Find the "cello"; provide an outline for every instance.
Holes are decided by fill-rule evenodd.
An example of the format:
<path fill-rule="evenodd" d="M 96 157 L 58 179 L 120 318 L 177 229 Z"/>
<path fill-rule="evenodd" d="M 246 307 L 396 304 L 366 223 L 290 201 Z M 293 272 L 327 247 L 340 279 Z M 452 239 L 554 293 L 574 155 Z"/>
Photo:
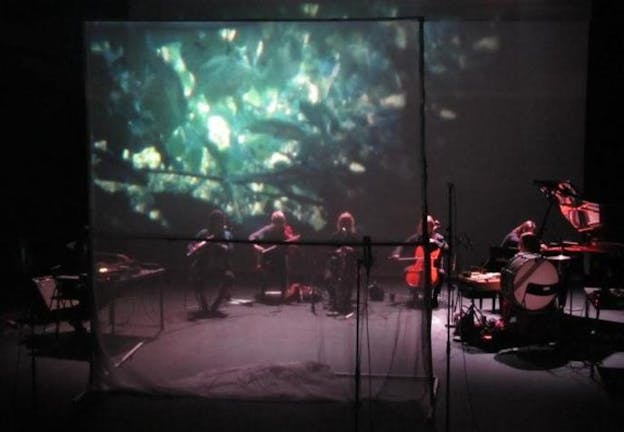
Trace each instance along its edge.
<path fill-rule="evenodd" d="M 415 262 L 405 269 L 405 280 L 408 285 L 413 288 L 423 288 L 425 284 L 425 257 L 426 251 L 424 245 L 418 245 L 415 249 L 414 257 L 409 259 Z M 439 269 L 437 265 L 441 252 L 441 248 L 437 247 L 430 252 L 430 280 L 432 287 L 438 283 L 440 277 L 439 273 Z M 440 225 L 439 221 L 428 215 L 427 222 L 427 228 L 430 236 L 433 235 Z M 431 237 L 429 237 L 429 246 L 436 245 Z"/>
<path fill-rule="evenodd" d="M 409 258 L 410 260 L 414 260 L 414 263 L 405 269 L 405 281 L 411 288 L 423 288 L 425 283 L 425 248 L 422 246 L 417 246 L 415 250 L 415 254 L 413 258 Z M 442 250 L 439 248 L 430 253 L 430 264 L 431 286 L 436 285 L 439 280 L 439 269 L 435 264 L 439 258 Z"/>

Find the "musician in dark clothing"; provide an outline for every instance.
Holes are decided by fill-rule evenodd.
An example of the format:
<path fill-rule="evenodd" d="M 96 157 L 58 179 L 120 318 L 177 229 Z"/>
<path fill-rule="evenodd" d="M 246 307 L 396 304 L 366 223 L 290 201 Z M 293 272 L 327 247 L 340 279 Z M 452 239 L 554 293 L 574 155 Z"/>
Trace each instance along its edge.
<path fill-rule="evenodd" d="M 187 250 L 187 256 L 191 258 L 191 283 L 195 292 L 201 311 L 207 314 L 217 316 L 225 316 L 218 309 L 222 302 L 229 296 L 235 277 L 231 267 L 230 257 L 233 250 L 233 245 L 227 241 L 233 240 L 233 236 L 226 224 L 225 214 L 219 210 L 215 210 L 210 213 L 208 227 L 201 230 L 196 236 L 197 240 L 189 244 Z M 217 288 L 216 298 L 209 304 L 205 294 L 207 290 Z"/>
<path fill-rule="evenodd" d="M 516 251 L 519 249 L 520 237 L 525 233 L 535 233 L 536 225 L 534 221 L 530 220 L 526 220 L 514 228 L 506 235 L 501 243 L 500 247 L 504 249 L 512 249 Z"/>
<path fill-rule="evenodd" d="M 327 291 L 329 295 L 328 315 L 332 316 L 337 315 L 346 315 L 350 313 L 352 308 L 351 301 L 353 287 L 356 283 L 357 259 L 353 246 L 349 245 L 342 245 L 341 242 L 350 243 L 358 241 L 356 231 L 354 217 L 348 212 L 344 212 L 337 218 L 336 230 L 330 237 L 330 241 L 335 244 L 332 248 L 325 271 L 324 278 Z"/>
<path fill-rule="evenodd" d="M 432 297 L 432 307 L 438 307 L 438 298 L 441 291 L 445 273 L 445 254 L 448 250 L 448 245 L 443 235 L 437 232 L 440 223 L 429 214 L 427 217 L 427 227 L 430 245 L 431 269 Z M 410 255 L 406 255 L 406 249 L 404 245 L 399 245 L 394 250 L 390 258 L 396 261 L 407 258 L 414 258 L 414 263 L 404 269 L 407 283 L 413 288 L 423 288 L 424 276 L 424 249 L 420 246 L 416 246 L 414 250 L 409 250 Z M 406 239 L 404 243 L 417 243 L 422 242 L 422 222 L 419 222 L 417 232 Z"/>
<path fill-rule="evenodd" d="M 289 261 L 288 257 L 289 253 L 288 246 L 281 244 L 254 244 L 254 248 L 257 254 L 258 259 L 257 264 L 257 270 L 260 274 L 260 297 L 264 299 L 269 283 L 277 282 L 280 288 L 281 296 L 283 301 L 289 282 Z M 298 240 L 299 236 L 295 235 L 292 229 L 287 223 L 285 215 L 282 211 L 275 211 L 271 216 L 270 223 L 248 236 L 250 241 L 277 242 L 285 242 Z"/>
<path fill-rule="evenodd" d="M 527 256 L 538 256 L 540 252 L 540 242 L 537 236 L 531 231 L 526 231 L 518 236 L 518 251 L 510 261 L 511 263 L 516 257 Z M 513 300 L 502 294 L 501 299 L 501 319 L 497 325 L 500 329 L 508 325 L 517 308 L 514 308 Z"/>

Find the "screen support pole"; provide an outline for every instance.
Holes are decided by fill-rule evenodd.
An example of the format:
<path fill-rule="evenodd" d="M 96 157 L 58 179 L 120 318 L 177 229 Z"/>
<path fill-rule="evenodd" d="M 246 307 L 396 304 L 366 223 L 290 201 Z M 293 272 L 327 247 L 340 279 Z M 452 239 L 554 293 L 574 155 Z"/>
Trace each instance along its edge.
<path fill-rule="evenodd" d="M 446 360 L 446 387 L 445 410 L 445 430 L 448 432 L 450 428 L 450 377 L 451 330 L 452 325 L 451 321 L 452 317 L 452 297 L 451 290 L 452 286 L 455 282 L 455 268 L 454 245 L 455 233 L 454 218 L 455 188 L 453 183 L 448 183 L 448 246 L 446 266 L 447 302 L 447 323 Z"/>
<path fill-rule="evenodd" d="M 418 17 L 419 29 L 419 40 L 418 63 L 420 103 L 419 109 L 420 121 L 420 132 L 421 178 L 422 207 L 421 228 L 422 235 L 421 239 L 424 246 L 424 300 L 425 312 L 423 315 L 424 334 L 423 345 L 424 352 L 429 353 L 425 357 L 424 361 L 425 375 L 433 377 L 433 372 L 431 348 L 432 297 L 431 274 L 431 258 L 429 244 L 428 219 L 429 212 L 428 207 L 428 169 L 426 153 L 426 97 L 425 78 L 424 55 L 425 48 L 424 39 L 424 26 L 425 22 L 424 17 Z M 434 380 L 432 379 L 430 384 L 429 395 L 430 398 L 429 403 L 432 408 L 434 405 Z"/>

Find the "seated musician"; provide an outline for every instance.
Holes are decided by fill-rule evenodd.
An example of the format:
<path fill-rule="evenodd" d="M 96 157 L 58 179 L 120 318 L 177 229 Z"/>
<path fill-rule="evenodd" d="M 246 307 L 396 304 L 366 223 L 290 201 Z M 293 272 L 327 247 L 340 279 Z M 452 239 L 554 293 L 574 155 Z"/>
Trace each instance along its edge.
<path fill-rule="evenodd" d="M 208 227 L 201 230 L 196 236 L 198 240 L 188 245 L 187 256 L 191 258 L 191 282 L 197 298 L 201 312 L 214 316 L 226 316 L 218 310 L 220 305 L 229 295 L 234 282 L 234 274 L 231 268 L 230 258 L 233 248 L 232 244 L 227 241 L 234 237 L 226 225 L 225 214 L 219 210 L 213 210 L 209 216 Z M 208 288 L 216 289 L 217 291 L 214 299 L 209 305 L 205 294 Z"/>
<path fill-rule="evenodd" d="M 354 217 L 348 212 L 343 212 L 338 217 L 335 230 L 330 237 L 330 241 L 337 244 L 332 247 L 325 271 L 324 278 L 327 291 L 329 295 L 328 315 L 332 316 L 339 315 L 346 315 L 350 313 L 352 308 L 351 302 L 352 292 L 354 286 L 356 282 L 356 270 L 357 259 L 354 252 L 354 248 L 349 245 L 341 245 L 340 242 L 357 242 L 355 223 Z"/>
<path fill-rule="evenodd" d="M 277 282 L 279 286 L 282 300 L 284 300 L 289 281 L 289 251 L 287 246 L 282 244 L 253 244 L 258 257 L 257 268 L 260 274 L 260 298 L 264 299 L 269 283 L 273 282 Z M 292 227 L 288 224 L 285 216 L 283 212 L 278 210 L 273 212 L 269 224 L 264 226 L 252 234 L 248 237 L 250 241 L 261 241 L 268 242 L 272 241 L 281 242 L 296 241 L 300 236 L 294 234 Z"/>
<path fill-rule="evenodd" d="M 431 267 L 432 298 L 431 303 L 433 308 L 438 307 L 438 298 L 442 288 L 444 272 L 444 254 L 449 248 L 443 235 L 436 231 L 441 224 L 429 214 L 427 217 L 427 227 L 430 245 Z M 405 269 L 406 275 L 406 280 L 412 288 L 423 288 L 424 284 L 424 272 L 423 259 L 422 246 L 416 246 L 416 252 L 409 257 L 416 261 Z M 422 242 L 422 220 L 418 225 L 417 232 L 406 239 L 404 243 L 418 242 Z M 403 245 L 399 245 L 394 250 L 390 258 L 398 261 L 404 257 L 405 249 Z M 410 281 L 410 275 L 414 280 Z"/>
<path fill-rule="evenodd" d="M 518 240 L 518 253 L 513 257 L 523 254 L 539 254 L 540 252 L 541 244 L 539 238 L 531 231 L 521 233 Z M 501 302 L 501 320 L 499 323 L 499 327 L 504 327 L 509 324 L 514 312 L 513 307 L 513 302 L 509 299 L 502 295 Z"/>
<path fill-rule="evenodd" d="M 504 249 L 512 249 L 518 251 L 520 242 L 520 237 L 525 233 L 531 233 L 535 234 L 536 230 L 536 223 L 531 220 L 526 220 L 511 230 L 504 238 L 501 243 L 500 247 Z"/>

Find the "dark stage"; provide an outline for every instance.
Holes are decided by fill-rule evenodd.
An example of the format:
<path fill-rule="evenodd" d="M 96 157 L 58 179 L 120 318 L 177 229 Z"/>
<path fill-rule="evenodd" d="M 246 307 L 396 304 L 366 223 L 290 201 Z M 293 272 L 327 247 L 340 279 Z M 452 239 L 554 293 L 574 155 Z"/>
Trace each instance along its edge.
<path fill-rule="evenodd" d="M 0 429 L 9 431 L 76 430 L 444 431 L 620 431 L 624 422 L 624 302 L 622 298 L 624 249 L 621 127 L 624 66 L 624 8 L 617 2 L 597 0 L 424 1 L 337 2 L 166 1 L 31 1 L 3 4 L 4 104 L 6 139 L 6 169 L 2 236 L 3 288 L 0 292 Z M 501 304 L 492 302 L 489 281 L 468 281 L 488 292 L 476 292 L 461 279 L 510 264 L 500 242 L 529 221 L 558 281 L 528 283 L 523 294 L 550 299 L 552 289 L 566 287 L 567 297 L 559 309 L 541 309 L 500 330 Z M 410 297 L 402 271 L 419 255 L 413 244 L 396 257 L 393 248 L 430 228 L 444 240 L 429 271 L 451 276 L 429 318 L 423 300 Z M 228 247 L 235 284 L 217 312 L 201 313 L 189 279 L 203 276 L 190 248 L 206 242 Z M 252 273 L 273 240 L 287 242 L 292 278 L 306 288 L 282 303 L 275 292 L 258 302 L 259 274 Z M 352 239 L 358 261 L 372 266 L 369 280 L 360 267 L 360 309 L 328 315 L 324 277 L 350 274 L 341 248 Z M 32 278 L 51 277 L 86 288 L 77 306 L 96 305 L 78 309 L 86 328 L 76 332 L 65 315 L 57 322 L 50 306 L 75 306 L 76 297 L 55 298 L 54 284 Z M 506 299 L 519 295 L 524 266 L 514 268 Z M 278 239 L 260 235 L 280 213 Z M 370 283 L 384 291 L 382 301 L 367 295 Z M 23 312 L 37 303 L 36 315 Z"/>
<path fill-rule="evenodd" d="M 157 430 L 200 430 L 206 428 L 221 430 L 335 430 L 354 429 L 354 416 L 359 415 L 358 430 L 446 430 L 446 392 L 447 290 L 432 317 L 432 343 L 436 393 L 435 410 L 430 421 L 407 396 L 424 384 L 413 379 L 369 374 L 368 361 L 383 371 L 392 360 L 397 371 L 415 359 L 393 358 L 392 344 L 415 343 L 416 318 L 422 311 L 413 307 L 402 284 L 388 284 L 384 301 L 369 302 L 368 313 L 372 347 L 363 360 L 361 383 L 362 398 L 356 414 L 351 394 L 353 390 L 353 348 L 336 346 L 352 338 L 356 318 L 328 317 L 321 301 L 312 308 L 312 303 L 266 304 L 251 301 L 256 290 L 238 287 L 232 293 L 232 300 L 222 307 L 225 317 L 194 318 L 195 302 L 188 291 L 164 282 L 139 287 L 116 298 L 115 332 L 102 322 L 102 342 L 120 378 L 131 379 L 133 369 L 154 380 L 139 383 L 146 393 L 134 390 L 88 391 L 89 352 L 85 336 L 75 335 L 65 323 L 57 336 L 54 326 L 39 329 L 32 346 L 28 327 L 15 329 L 3 323 L 3 406 L 7 407 L 9 430 L 28 430 L 36 424 L 68 430 L 109 430 L 116 427 Z M 616 369 L 603 369 L 602 361 L 616 351 L 624 351 L 624 311 L 602 309 L 598 321 L 590 307 L 590 317 L 584 317 L 584 291 L 572 292 L 572 315 L 569 303 L 560 319 L 561 331 L 558 340 L 525 343 L 508 336 L 462 342 L 452 328 L 450 346 L 450 430 L 525 430 L 616 431 L 623 420 L 622 373 L 621 359 L 612 356 Z M 320 358 L 340 374 L 331 374 L 317 364 L 293 361 Z M 164 328 L 160 331 L 159 290 L 164 289 Z M 455 311 L 471 302 L 450 292 Z M 481 310 L 487 318 L 498 318 L 487 298 Z M 378 396 L 379 385 L 386 385 L 385 400 L 369 400 L 368 395 Z M 157 387 L 162 382 L 176 383 L 176 392 Z M 257 366 L 245 369 L 244 363 L 271 364 L 270 371 Z M 317 341 L 320 337 L 324 342 L 320 346 L 306 343 L 306 338 Z M 108 307 L 99 314 L 103 320 L 110 318 Z M 294 360 L 277 365 L 279 357 Z M 248 322 L 253 322 L 253 333 L 249 332 Z M 263 397 L 254 401 L 254 391 Z M 388 389 L 397 391 L 393 400 Z M 34 361 L 29 352 L 34 347 Z"/>

